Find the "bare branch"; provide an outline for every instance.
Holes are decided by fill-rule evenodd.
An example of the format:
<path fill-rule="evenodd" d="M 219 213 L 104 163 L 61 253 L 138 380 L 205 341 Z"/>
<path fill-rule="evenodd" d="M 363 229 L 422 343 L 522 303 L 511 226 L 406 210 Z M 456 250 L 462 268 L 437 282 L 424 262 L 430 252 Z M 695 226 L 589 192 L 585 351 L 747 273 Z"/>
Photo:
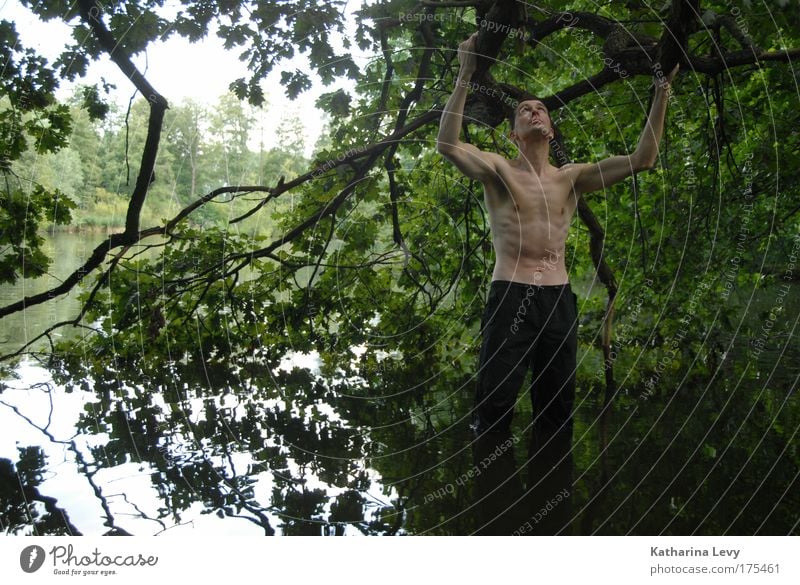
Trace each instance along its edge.
<path fill-rule="evenodd" d="M 535 23 L 527 28 L 531 36 L 530 41 L 534 46 L 550 35 L 565 28 L 578 28 L 590 31 L 600 37 L 605 38 L 613 31 L 618 28 L 624 28 L 621 24 L 610 19 L 588 12 L 559 12 L 546 19 Z"/>
<path fill-rule="evenodd" d="M 127 211 L 124 237 L 130 243 L 136 242 L 139 229 L 140 216 L 147 192 L 154 176 L 154 170 L 165 112 L 168 107 L 166 100 L 159 94 L 138 70 L 102 21 L 100 5 L 88 0 L 78 0 L 82 18 L 87 23 L 102 46 L 112 60 L 146 98 L 150 105 L 150 113 L 147 134 L 143 151 L 140 169 Z"/>
<path fill-rule="evenodd" d="M 794 60 L 800 59 L 800 48 L 775 51 L 763 51 L 756 53 L 750 50 L 743 50 L 724 54 L 719 57 L 712 57 L 690 56 L 689 65 L 695 72 L 711 75 L 715 75 L 734 67 L 771 62 L 785 62 L 790 63 Z"/>

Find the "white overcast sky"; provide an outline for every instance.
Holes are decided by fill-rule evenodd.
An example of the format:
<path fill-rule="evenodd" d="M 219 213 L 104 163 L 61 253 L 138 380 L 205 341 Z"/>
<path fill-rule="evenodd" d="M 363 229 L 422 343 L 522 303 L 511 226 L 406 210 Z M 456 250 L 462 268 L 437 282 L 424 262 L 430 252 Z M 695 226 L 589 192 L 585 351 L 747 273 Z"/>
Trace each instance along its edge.
<path fill-rule="evenodd" d="M 146 61 L 142 54 L 134 60 L 142 72 L 147 65 L 146 78 L 171 103 L 177 103 L 186 97 L 212 105 L 219 96 L 227 92 L 229 83 L 239 77 L 247 77 L 246 66 L 238 60 L 238 51 L 225 51 L 220 40 L 213 34 L 194 45 L 179 36 L 149 46 Z M 297 68 L 310 73 L 304 57 L 300 56 L 276 68 L 262 84 L 269 105 L 258 113 L 265 147 L 274 146 L 277 127 L 282 119 L 293 114 L 298 116 L 305 127 L 306 154 L 310 153 L 323 126 L 323 114 L 313 106 L 319 94 L 341 87 L 353 87 L 345 81 L 325 87 L 316 80 L 313 88 L 292 101 L 286 97 L 280 84 L 280 71 L 284 69 L 292 71 Z M 52 62 L 71 39 L 69 27 L 61 21 L 42 22 L 15 0 L 0 0 L 0 18 L 14 22 L 22 44 L 26 47 L 33 48 Z M 107 58 L 91 65 L 87 78 L 77 80 L 77 83 L 96 83 L 102 77 L 118 87 L 113 97 L 124 108 L 134 90 L 133 86 Z M 357 65 L 363 66 L 364 58 L 354 55 Z M 356 3 L 350 3 L 350 10 L 357 8 Z M 335 47 L 339 53 L 342 47 Z"/>

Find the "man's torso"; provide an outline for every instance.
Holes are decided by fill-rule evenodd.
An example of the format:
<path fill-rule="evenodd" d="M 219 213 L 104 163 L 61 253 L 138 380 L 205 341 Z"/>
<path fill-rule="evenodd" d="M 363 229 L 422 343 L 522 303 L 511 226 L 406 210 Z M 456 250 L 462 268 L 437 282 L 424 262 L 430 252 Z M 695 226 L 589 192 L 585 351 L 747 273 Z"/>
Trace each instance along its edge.
<path fill-rule="evenodd" d="M 568 276 L 565 265 L 565 244 L 572 217 L 576 209 L 577 201 L 568 172 L 549 165 L 543 173 L 537 176 L 533 171 L 519 168 L 506 159 L 498 157 L 497 169 L 499 174 L 484 184 L 484 198 L 489 214 L 496 259 L 492 280 L 504 280 L 542 285 L 555 285 L 568 283 Z"/>

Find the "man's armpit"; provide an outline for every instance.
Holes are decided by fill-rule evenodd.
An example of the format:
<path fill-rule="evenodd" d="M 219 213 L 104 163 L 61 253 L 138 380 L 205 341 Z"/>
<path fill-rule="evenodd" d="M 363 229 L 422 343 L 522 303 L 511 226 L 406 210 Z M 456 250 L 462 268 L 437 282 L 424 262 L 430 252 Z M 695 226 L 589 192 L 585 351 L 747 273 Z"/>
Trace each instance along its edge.
<path fill-rule="evenodd" d="M 569 163 L 559 168 L 561 172 L 565 173 L 570 183 L 572 191 L 579 195 L 581 194 L 577 187 L 577 183 L 580 175 L 583 170 L 587 169 L 592 165 L 585 163 Z"/>

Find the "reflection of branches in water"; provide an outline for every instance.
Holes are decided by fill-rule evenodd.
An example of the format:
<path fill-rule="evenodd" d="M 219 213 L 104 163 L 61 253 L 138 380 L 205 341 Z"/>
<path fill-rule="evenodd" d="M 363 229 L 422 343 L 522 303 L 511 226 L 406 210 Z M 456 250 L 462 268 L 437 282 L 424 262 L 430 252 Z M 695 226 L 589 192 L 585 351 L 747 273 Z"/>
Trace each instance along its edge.
<path fill-rule="evenodd" d="M 30 527 L 34 535 L 53 534 L 62 534 L 65 530 L 68 535 L 77 536 L 83 535 L 72 523 L 67 512 L 57 505 L 57 499 L 43 494 L 37 489 L 41 482 L 41 474 L 47 459 L 40 447 L 18 448 L 19 458 L 16 465 L 6 458 L 0 458 L 0 531 L 10 534 L 15 534 L 25 527 Z M 45 514 L 40 516 L 33 504 L 37 502 L 44 506 Z"/>
<path fill-rule="evenodd" d="M 271 531 L 266 512 L 289 521 L 287 532 L 315 530 L 328 526 L 338 534 L 343 533 L 344 525 L 350 525 L 365 534 L 379 529 L 366 521 L 364 516 L 365 510 L 357 515 L 354 510 L 355 500 L 364 504 L 363 495 L 355 496 L 353 488 L 337 497 L 331 508 L 330 516 L 326 518 L 313 518 L 312 510 L 331 498 L 319 490 L 308 491 L 306 487 L 308 481 L 304 476 L 309 465 L 318 472 L 328 475 L 337 473 L 337 468 L 319 469 L 317 461 L 349 461 L 341 457 L 319 457 L 320 445 L 310 450 L 298 446 L 317 437 L 331 435 L 316 429 L 312 435 L 294 435 L 302 429 L 294 423 L 298 420 L 286 411 L 272 422 L 264 421 L 273 432 L 283 432 L 284 441 L 291 450 L 299 448 L 299 453 L 306 456 L 294 460 L 302 477 L 294 477 L 288 469 L 280 470 L 288 464 L 273 463 L 269 469 L 277 487 L 273 489 L 273 504 L 268 506 L 261 506 L 256 504 L 250 491 L 240 487 L 252 481 L 249 477 L 240 477 L 236 470 L 231 445 L 241 431 L 230 419 L 224 418 L 213 426 L 218 429 L 224 427 L 221 444 L 222 455 L 229 464 L 215 469 L 207 454 L 202 455 L 205 463 L 237 499 L 237 503 L 257 517 L 258 521 L 253 518 L 236 514 L 227 507 L 217 507 L 218 513 L 247 519 Z M 199 426 L 193 429 L 195 443 L 201 438 L 197 434 Z M 338 469 L 348 475 L 355 473 L 353 469 Z M 385 508 L 386 504 L 372 496 L 374 501 Z M 360 490 L 366 489 L 362 482 L 359 486 Z M 317 443 L 307 443 L 309 448 Z M 294 510 L 297 505 L 300 509 Z"/>
<path fill-rule="evenodd" d="M 252 499 L 247 497 L 237 486 L 238 483 L 246 483 L 250 478 L 249 476 L 243 481 L 238 478 L 233 460 L 231 454 L 229 442 L 223 440 L 222 445 L 223 451 L 228 461 L 231 472 L 231 478 L 228 478 L 221 474 L 219 470 L 214 471 L 220 475 L 221 479 L 238 498 L 242 507 L 252 513 L 256 518 L 240 515 L 229 514 L 234 517 L 244 518 L 263 528 L 265 535 L 269 536 L 274 535 L 274 531 L 265 512 L 267 510 L 274 511 L 269 508 L 262 508 L 252 503 Z M 211 465 L 210 461 L 206 460 L 207 464 Z M 235 437 L 231 431 L 231 435 L 235 440 Z"/>
<path fill-rule="evenodd" d="M 74 455 L 79 468 L 89 484 L 98 500 L 105 514 L 106 520 L 103 525 L 108 526 L 112 531 L 126 532 L 115 525 L 115 521 L 106 497 L 95 480 L 94 476 L 100 468 L 90 470 L 89 465 L 84 458 L 77 446 L 74 439 L 78 433 L 68 440 L 62 440 L 58 439 L 48 430 L 51 423 L 50 416 L 48 416 L 48 424 L 44 427 L 40 426 L 19 410 L 15 405 L 9 404 L 4 401 L 0 400 L 0 404 L 4 405 L 13 411 L 31 426 L 43 434 L 52 442 L 58 444 L 65 445 Z M 52 388 L 49 383 L 45 382 L 35 385 L 38 387 L 46 387 L 49 400 L 50 400 L 50 414 L 52 414 Z"/>
<path fill-rule="evenodd" d="M 219 469 L 215 468 L 209 460 L 205 458 L 205 463 L 220 479 L 225 486 L 238 498 L 240 506 L 256 517 L 235 514 L 226 507 L 220 508 L 225 514 L 232 517 L 245 519 L 261 527 L 264 531 L 265 535 L 269 536 L 274 535 L 275 532 L 271 525 L 268 517 L 265 511 L 276 512 L 272 507 L 261 507 L 255 504 L 252 499 L 247 497 L 235 483 L 241 481 L 234 473 L 231 478 L 226 477 Z"/>
<path fill-rule="evenodd" d="M 283 516 L 287 513 L 278 506 L 263 506 L 257 503 L 252 492 L 254 479 L 251 475 L 241 476 L 237 471 L 234 460 L 235 453 L 231 448 L 233 442 L 237 440 L 237 428 L 233 420 L 226 417 L 218 418 L 213 413 L 227 411 L 207 408 L 206 422 L 202 424 L 192 424 L 186 421 L 190 435 L 189 441 L 197 447 L 196 455 L 191 458 L 193 465 L 176 468 L 172 465 L 175 461 L 169 461 L 169 452 L 164 452 L 165 460 L 175 473 L 179 474 L 192 492 L 207 501 L 216 511 L 218 516 L 244 519 L 261 527 L 266 535 L 272 535 L 276 532 L 272 526 L 268 515 Z M 208 432 L 213 435 L 220 450 L 218 454 L 226 464 L 216 466 L 212 458 L 217 456 L 206 451 Z M 280 481 L 282 473 L 272 470 L 273 476 Z M 245 509 L 250 515 L 239 513 Z M 231 496 L 234 500 L 235 506 L 231 506 Z M 199 473 L 203 468 L 205 472 Z"/>
<path fill-rule="evenodd" d="M 160 532 L 167 530 L 166 524 L 159 518 L 152 518 L 147 513 L 140 509 L 136 503 L 129 500 L 128 495 L 123 492 L 116 494 L 112 494 L 107 497 L 110 499 L 116 497 L 120 497 L 129 505 L 136 510 L 137 514 L 136 515 L 126 514 L 135 517 L 137 516 L 143 519 L 158 523 L 162 529 Z"/>

